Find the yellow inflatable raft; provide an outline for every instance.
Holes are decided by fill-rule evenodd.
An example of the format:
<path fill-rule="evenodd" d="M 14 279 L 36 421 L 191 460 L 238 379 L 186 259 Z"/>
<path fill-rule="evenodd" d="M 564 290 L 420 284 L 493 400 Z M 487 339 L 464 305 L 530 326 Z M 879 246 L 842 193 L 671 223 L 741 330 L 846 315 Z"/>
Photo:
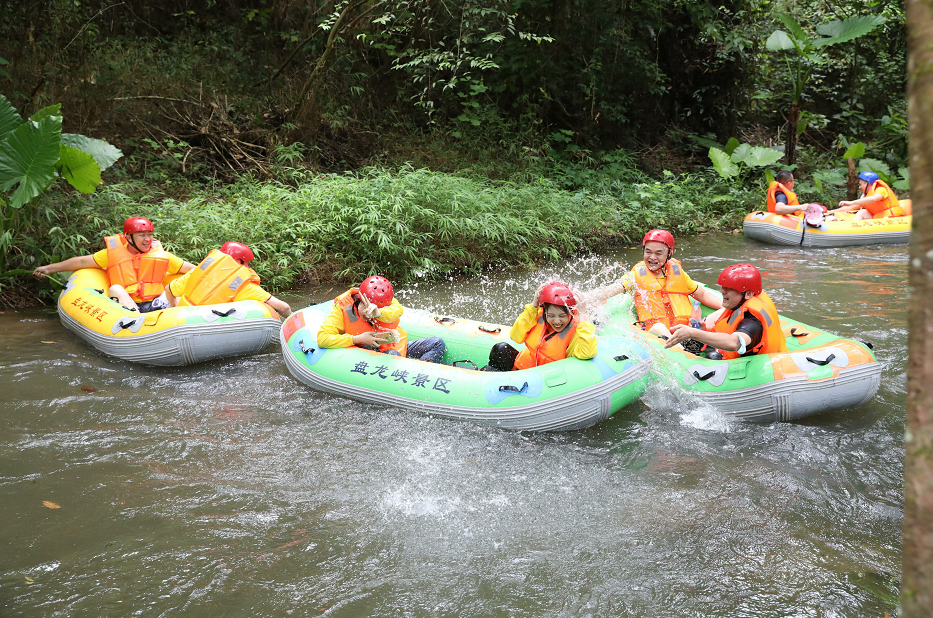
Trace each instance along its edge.
<path fill-rule="evenodd" d="M 125 360 L 156 365 L 187 365 L 212 359 L 260 352 L 272 343 L 280 329 L 280 321 L 274 310 L 263 302 L 247 301 L 195 307 L 178 307 L 143 314 L 129 311 L 104 294 L 110 283 L 104 270 L 92 268 L 78 270 L 72 274 L 58 299 L 58 312 L 63 325 L 102 352 Z"/>
<path fill-rule="evenodd" d="M 743 226 L 745 235 L 750 238 L 772 244 L 796 246 L 831 247 L 874 244 L 901 244 L 909 242 L 912 219 L 911 215 L 854 221 L 851 213 L 836 213 L 836 220 L 824 220 L 814 226 L 799 217 L 778 215 L 765 211 L 755 211 L 746 216 Z M 901 204 L 910 207 L 910 200 L 901 200 Z"/>

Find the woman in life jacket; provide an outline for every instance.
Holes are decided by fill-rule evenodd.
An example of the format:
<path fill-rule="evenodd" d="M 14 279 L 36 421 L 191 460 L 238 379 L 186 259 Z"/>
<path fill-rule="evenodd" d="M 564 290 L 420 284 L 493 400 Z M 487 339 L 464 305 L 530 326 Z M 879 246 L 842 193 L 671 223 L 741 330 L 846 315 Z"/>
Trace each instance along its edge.
<path fill-rule="evenodd" d="M 526 345 L 521 351 L 505 342 L 497 343 L 490 352 L 489 364 L 482 371 L 505 371 L 526 369 L 570 357 L 586 360 L 595 357 L 598 351 L 593 322 L 579 319 L 576 300 L 573 292 L 566 283 L 555 281 L 541 286 L 535 293 L 531 303 L 527 305 L 512 327 L 510 334 L 511 340 Z"/>
<path fill-rule="evenodd" d="M 381 276 L 371 276 L 363 281 L 359 287 L 351 288 L 335 299 L 333 308 L 318 330 L 317 342 L 321 348 L 341 348 L 355 346 L 390 354 L 428 362 L 440 363 L 447 346 L 441 337 L 427 337 L 408 343 L 406 331 L 398 325 L 405 308 L 394 298 L 394 290 L 389 280 Z"/>
<path fill-rule="evenodd" d="M 40 278 L 56 272 L 68 272 L 84 268 L 99 268 L 106 270 L 111 285 L 107 294 L 126 308 L 134 311 L 147 312 L 169 307 L 168 302 L 163 293 L 165 276 L 177 273 L 186 273 L 193 269 L 194 265 L 165 251 L 153 235 L 154 229 L 152 222 L 143 217 L 129 217 L 124 224 L 122 234 L 105 237 L 105 248 L 91 255 L 78 256 L 56 263 L 35 268 L 33 274 Z"/>
<path fill-rule="evenodd" d="M 694 339 L 718 349 L 718 354 L 707 354 L 708 358 L 720 358 L 730 359 L 758 354 L 788 352 L 785 337 L 781 329 L 775 305 L 763 290 L 761 276 L 757 268 L 749 264 L 736 264 L 723 270 L 716 282 L 721 286 L 723 308 L 707 317 L 706 321 L 707 331 L 677 324 L 672 330 L 672 337 L 665 343 L 665 348 L 669 348 L 686 339 Z"/>
<path fill-rule="evenodd" d="M 285 318 L 292 313 L 289 304 L 277 298 L 260 287 L 260 277 L 249 265 L 256 257 L 246 244 L 228 240 L 219 250 L 212 250 L 205 259 L 201 261 L 195 269 L 175 280 L 166 288 L 165 294 L 170 306 L 198 306 L 252 300 L 266 303 L 280 315 Z"/>
<path fill-rule="evenodd" d="M 857 211 L 853 219 L 858 220 L 901 216 L 905 214 L 899 203 L 898 199 L 892 188 L 875 173 L 867 171 L 859 174 L 859 188 L 863 196 L 856 200 L 839 202 L 839 207 L 831 212 Z"/>

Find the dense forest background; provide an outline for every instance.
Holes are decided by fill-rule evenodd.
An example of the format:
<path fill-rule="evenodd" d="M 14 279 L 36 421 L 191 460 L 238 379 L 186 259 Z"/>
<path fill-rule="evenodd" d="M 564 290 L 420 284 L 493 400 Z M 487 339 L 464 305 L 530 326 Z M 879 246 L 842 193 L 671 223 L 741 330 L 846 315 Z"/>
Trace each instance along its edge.
<path fill-rule="evenodd" d="M 470 208 L 493 216 L 498 206 L 520 200 L 545 215 L 577 199 L 566 223 L 574 232 L 518 254 L 520 260 L 546 259 L 603 243 L 631 242 L 642 225 L 665 225 L 680 233 L 732 228 L 763 199 L 764 170 L 750 167 L 731 179 L 714 172 L 707 151 L 730 140 L 781 150 L 789 135 L 788 116 L 801 66 L 809 76 L 801 93 L 795 168 L 802 200 L 830 202 L 844 198 L 843 153 L 857 141 L 866 144 L 864 156 L 906 183 L 907 130 L 905 97 L 906 41 L 902 2 L 729 0 L 721 4 L 678 0 L 467 0 L 456 4 L 438 0 L 272 0 L 18 1 L 0 0 L 0 89 L 24 117 L 43 107 L 61 102 L 65 130 L 108 140 L 125 155 L 104 177 L 106 187 L 90 198 L 76 196 L 65 186 L 49 193 L 29 214 L 4 212 L 6 268 L 19 268 L 97 247 L 102 227 L 147 203 L 173 220 L 213 225 L 217 233 L 165 221 L 176 245 L 202 252 L 232 232 L 202 212 L 229 222 L 229 213 L 203 204 L 235 204 L 238 213 L 264 199 L 305 204 L 303 217 L 334 218 L 334 212 L 318 212 L 330 191 L 348 195 L 357 216 L 385 210 L 385 202 L 361 202 L 359 182 L 383 182 L 383 193 L 402 185 L 419 196 L 406 210 L 438 199 L 437 186 L 460 183 L 454 194 L 481 200 Z M 290 246 L 273 243 L 259 248 L 285 257 L 265 272 L 278 288 L 301 278 L 353 277 L 385 264 L 385 252 L 438 229 L 417 227 L 410 212 L 400 220 L 409 234 L 383 239 L 381 219 L 368 231 L 295 227 L 298 218 L 239 221 L 238 225 L 294 228 Z M 818 37 L 819 25 L 846 18 L 877 17 L 882 23 L 866 35 L 805 53 L 768 51 L 766 42 L 775 30 L 787 30 L 784 13 L 796 19 L 806 36 Z M 405 277 L 417 272 L 481 267 L 504 256 L 487 236 L 464 244 L 457 255 L 397 256 L 388 274 Z M 369 235 L 376 250 L 333 259 L 340 242 Z M 458 214 L 450 210 L 423 217 L 456 222 Z M 497 237 L 517 232 L 522 221 L 504 224 Z M 490 190 L 510 193 L 485 203 L 479 195 Z M 318 185 L 313 199 L 302 193 Z"/>

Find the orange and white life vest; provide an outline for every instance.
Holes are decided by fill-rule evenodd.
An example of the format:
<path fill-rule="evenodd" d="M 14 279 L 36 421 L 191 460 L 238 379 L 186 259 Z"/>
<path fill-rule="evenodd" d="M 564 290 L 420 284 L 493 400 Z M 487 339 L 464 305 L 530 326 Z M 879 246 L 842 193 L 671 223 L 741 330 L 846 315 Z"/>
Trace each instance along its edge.
<path fill-rule="evenodd" d="M 776 206 L 778 203 L 776 199 L 776 194 L 778 190 L 784 193 L 787 198 L 788 205 L 799 205 L 798 199 L 795 193 L 791 191 L 782 184 L 776 181 L 772 181 L 769 185 L 766 200 L 767 210 L 772 213 L 776 213 Z M 800 210 L 790 213 L 790 216 L 802 216 L 803 212 Z"/>
<path fill-rule="evenodd" d="M 248 283 L 260 283 L 260 277 L 251 269 L 239 264 L 230 256 L 217 250 L 212 250 L 208 255 L 187 277 L 185 288 L 179 300 L 178 306 L 198 306 L 224 303 L 232 301 L 242 287 Z"/>
<path fill-rule="evenodd" d="M 675 324 L 688 324 L 691 316 L 691 304 L 688 296 L 694 291 L 689 288 L 689 284 L 679 261 L 670 258 L 664 266 L 666 274 L 664 282 L 648 269 L 644 261 L 637 264 L 633 269 L 635 287 L 634 292 L 634 302 L 638 316 L 638 321 L 643 324 L 646 330 L 658 322 L 662 323 L 669 329 Z"/>
<path fill-rule="evenodd" d="M 575 316 L 561 332 L 554 331 L 546 321 L 543 308 L 538 308 L 537 323 L 528 331 L 524 342 L 526 347 L 519 354 L 514 362 L 513 369 L 518 370 L 530 368 L 566 358 L 567 349 L 576 332 L 578 322 Z"/>
<path fill-rule="evenodd" d="M 359 288 L 352 288 L 338 297 L 334 301 L 342 310 L 344 333 L 354 335 L 362 334 L 368 332 L 384 332 L 394 329 L 401 334 L 400 342 L 381 344 L 378 351 L 383 352 L 394 350 L 404 357 L 407 351 L 407 332 L 399 326 L 400 319 L 392 322 L 383 322 L 376 320 L 370 321 L 363 317 L 356 311 L 354 295 L 359 293 Z"/>
<path fill-rule="evenodd" d="M 107 272 L 111 285 L 118 284 L 124 287 L 134 300 L 145 302 L 158 297 L 164 290 L 163 280 L 167 274 L 170 263 L 168 253 L 164 251 L 160 242 L 153 239 L 151 247 L 146 253 L 131 253 L 123 234 L 105 237 L 108 265 Z"/>
<path fill-rule="evenodd" d="M 887 197 L 881 200 L 867 204 L 863 207 L 869 211 L 874 219 L 886 217 L 902 216 L 904 213 L 894 192 L 888 184 L 879 179 L 867 188 L 865 195 L 868 196 L 873 195 L 877 189 L 882 188 L 887 189 Z"/>
<path fill-rule="evenodd" d="M 764 291 L 748 299 L 735 311 L 726 310 L 713 327 L 713 331 L 728 334 L 735 333 L 736 329 L 746 314 L 754 316 L 764 326 L 760 343 L 746 351 L 755 354 L 766 354 L 788 352 L 785 336 L 781 330 L 777 311 L 774 304 Z M 720 351 L 724 359 L 734 359 L 740 356 L 737 351 Z"/>

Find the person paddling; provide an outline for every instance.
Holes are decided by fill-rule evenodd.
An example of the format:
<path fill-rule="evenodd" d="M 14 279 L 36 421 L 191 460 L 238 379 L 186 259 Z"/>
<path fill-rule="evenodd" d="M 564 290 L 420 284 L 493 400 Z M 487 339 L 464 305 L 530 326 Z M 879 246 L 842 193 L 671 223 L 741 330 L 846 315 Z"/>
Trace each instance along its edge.
<path fill-rule="evenodd" d="M 144 313 L 166 308 L 170 305 L 163 294 L 165 287 L 163 281 L 166 276 L 178 273 L 186 273 L 193 269 L 194 265 L 165 251 L 159 241 L 154 238 L 154 227 L 151 221 L 143 217 L 130 217 L 125 221 L 122 234 L 105 237 L 105 248 L 91 255 L 76 256 L 63 261 L 38 267 L 33 271 L 34 277 L 43 278 L 52 273 L 73 271 L 84 268 L 99 268 L 106 271 L 111 285 L 107 292 L 108 297 L 113 298 L 127 309 Z"/>

